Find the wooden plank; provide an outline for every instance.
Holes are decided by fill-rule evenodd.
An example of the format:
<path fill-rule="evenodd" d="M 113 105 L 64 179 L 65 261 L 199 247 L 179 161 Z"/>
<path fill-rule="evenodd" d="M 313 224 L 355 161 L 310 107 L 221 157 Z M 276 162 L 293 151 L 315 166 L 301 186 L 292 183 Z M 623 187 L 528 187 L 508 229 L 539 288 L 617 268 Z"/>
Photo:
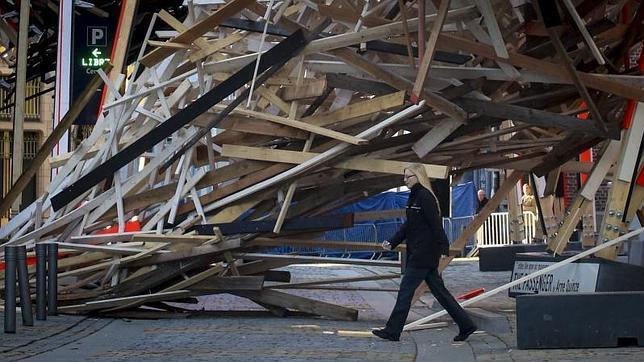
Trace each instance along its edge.
<path fill-rule="evenodd" d="M 115 83 L 126 65 L 126 57 L 132 32 L 134 18 L 138 4 L 138 0 L 126 0 L 121 3 L 121 6 L 118 27 L 117 26 L 118 32 L 115 36 L 115 47 L 112 51 L 110 58 L 110 62 L 114 65 L 114 71 L 109 73 L 111 81 Z M 108 99 L 110 90 L 107 90 L 105 94 L 106 99 Z"/>
<path fill-rule="evenodd" d="M 299 164 L 306 162 L 320 155 L 319 153 L 310 152 L 292 151 L 241 146 L 229 145 L 223 145 L 221 155 L 225 157 L 242 158 L 265 161 Z M 393 174 L 404 175 L 404 169 L 410 167 L 412 163 L 399 161 L 381 160 L 358 156 L 347 160 L 332 164 L 333 167 L 371 172 L 376 172 Z M 448 171 L 447 166 L 424 164 L 429 177 L 443 179 L 447 177 Z"/>
<path fill-rule="evenodd" d="M 136 234 L 132 236 L 132 241 L 137 242 L 158 242 L 181 243 L 189 243 L 199 245 L 213 240 L 212 236 L 194 235 L 169 235 L 147 234 Z"/>
<path fill-rule="evenodd" d="M 358 316 L 358 311 L 354 309 L 314 300 L 272 290 L 264 290 L 257 292 L 234 292 L 234 294 L 270 305 L 279 306 L 285 308 L 298 310 L 304 312 L 341 320 L 357 320 Z"/>
<path fill-rule="evenodd" d="M 594 163 L 593 169 L 580 192 L 581 195 L 588 200 L 594 199 L 596 193 L 611 168 L 619 158 L 620 151 L 622 142 L 614 140 L 611 141 L 603 152 L 598 161 Z"/>
<path fill-rule="evenodd" d="M 503 119 L 510 119 L 527 123 L 532 125 L 557 128 L 567 130 L 572 130 L 586 134 L 602 138 L 609 137 L 613 139 L 619 138 L 619 131 L 614 126 L 608 134 L 599 129 L 591 123 L 577 118 L 554 113 L 525 107 L 479 100 L 462 98 L 455 102 L 470 112 L 481 114 L 492 117 Z"/>
<path fill-rule="evenodd" d="M 390 72 L 347 49 L 337 49 L 329 52 L 345 61 L 346 63 L 356 67 L 376 78 L 381 80 L 396 88 L 410 93 L 413 89 L 413 84 L 404 78 Z M 463 109 L 446 99 L 431 92 L 422 92 L 418 96 L 427 102 L 427 105 L 431 106 L 455 119 L 460 120 L 466 119 L 467 115 Z"/>
<path fill-rule="evenodd" d="M 588 91 L 585 85 L 582 81 L 577 72 L 575 65 L 567 53 L 566 49 L 561 41 L 559 32 L 553 28 L 547 27 L 547 30 L 550 37 L 551 41 L 560 57 L 563 62 L 565 68 L 569 74 L 572 81 L 582 98 L 583 98 L 590 113 L 592 121 L 598 129 L 604 132 L 609 132 L 604 121 L 601 113 L 595 104 L 595 102 Z"/>
<path fill-rule="evenodd" d="M 632 122 L 625 135 L 625 142 L 620 157 L 621 161 L 616 173 L 619 180 L 628 182 L 632 181 L 633 175 L 633 171 L 638 163 L 641 164 L 637 157 L 641 157 L 641 144 L 644 139 L 644 102 L 638 102 L 635 107 L 635 111 L 633 115 Z"/>
<path fill-rule="evenodd" d="M 228 35 L 224 39 L 219 39 L 213 42 L 208 42 L 201 46 L 201 49 L 190 53 L 188 59 L 193 63 L 201 60 L 221 50 L 226 48 L 239 41 L 245 38 L 246 34 L 236 32 Z"/>
<path fill-rule="evenodd" d="M 493 47 L 456 36 L 447 34 L 441 34 L 438 41 L 438 45 L 440 49 L 449 50 L 458 50 L 471 52 L 474 54 L 495 60 L 506 61 L 514 66 L 539 72 L 543 74 L 573 82 L 569 74 L 559 65 L 520 54 L 516 53 L 509 54 L 509 58 L 507 60 L 497 56 Z M 612 77 L 608 78 L 601 75 L 588 73 L 578 72 L 580 78 L 586 87 L 615 94 L 628 99 L 635 99 L 639 101 L 644 101 L 644 91 L 638 87 L 632 86 L 619 80 L 619 78 Z"/>
<path fill-rule="evenodd" d="M 228 239 L 212 245 L 194 247 L 187 250 L 176 251 L 171 253 L 165 253 L 153 256 L 130 263 L 129 267 L 138 267 L 157 264 L 175 262 L 177 261 L 198 259 L 205 257 L 212 257 L 227 251 L 238 249 L 241 246 L 240 239 Z"/>
<path fill-rule="evenodd" d="M 359 137 L 356 137 L 335 131 L 302 121 L 276 116 L 266 113 L 247 110 L 238 110 L 234 111 L 239 114 L 264 119 L 268 121 L 292 127 L 309 132 L 315 133 L 317 135 L 328 137 L 352 144 L 359 145 L 367 143 L 368 141 Z"/>
<path fill-rule="evenodd" d="M 327 86 L 327 82 L 326 79 L 320 79 L 307 82 L 306 84 L 298 88 L 297 86 L 285 86 L 283 89 L 282 98 L 286 101 L 290 101 L 318 97 L 324 94 Z"/>
<path fill-rule="evenodd" d="M 215 276 L 211 276 L 190 286 L 186 289 L 193 291 L 209 292 L 236 291 L 257 291 L 262 290 L 264 281 L 264 276 L 229 276 L 223 277 Z"/>
<path fill-rule="evenodd" d="M 197 274 L 160 291 L 163 292 L 169 292 L 188 288 L 195 284 L 204 280 L 210 277 L 221 273 L 224 269 L 222 265 L 218 264 L 209 268 L 204 271 Z"/>
<path fill-rule="evenodd" d="M 433 23 L 431 33 L 426 45 L 426 49 L 424 53 L 412 91 L 412 101 L 417 102 L 419 95 L 423 92 L 428 73 L 430 69 L 430 64 L 433 58 L 437 41 L 447 15 L 450 3 L 450 0 L 442 0 L 437 11 L 437 16 Z"/>
<path fill-rule="evenodd" d="M 103 309 L 117 307 L 126 304 L 129 306 L 141 305 L 147 302 L 160 301 L 170 301 L 183 298 L 192 295 L 188 290 L 179 290 L 178 291 L 139 295 L 124 297 L 107 299 L 98 301 L 91 301 L 81 305 L 60 306 L 58 311 L 65 312 L 72 312 L 98 310 Z"/>
<path fill-rule="evenodd" d="M 29 41 L 28 43 L 29 33 L 30 0 L 22 0 L 20 4 L 18 31 L 18 42 L 16 45 L 16 70 L 15 91 L 12 134 L 11 165 L 11 174 L 12 184 L 16 184 L 24 170 L 23 167 L 23 159 L 25 154 L 24 145 L 24 129 L 26 97 L 28 53 Z M 12 209 L 14 213 L 18 213 L 22 207 L 21 204 L 21 192 L 16 192 L 15 195 Z M 24 185 L 19 187 L 24 189 Z"/>
<path fill-rule="evenodd" d="M 450 135 L 463 124 L 463 122 L 455 119 L 445 119 L 436 126 L 434 127 L 412 146 L 412 149 L 420 159 L 424 157 L 433 150 Z"/>
<path fill-rule="evenodd" d="M 145 249 L 139 248 L 128 247 L 118 246 L 101 246 L 82 244 L 78 244 L 62 242 L 57 242 L 59 248 L 64 249 L 80 250 L 81 251 L 102 252 L 107 254 L 126 255 L 133 255 L 145 251 Z"/>
<path fill-rule="evenodd" d="M 206 18 L 193 25 L 188 29 L 170 40 L 170 42 L 189 44 L 197 39 L 207 32 L 211 30 L 225 20 L 241 11 L 255 0 L 232 0 L 222 7 Z M 167 48 L 157 48 L 140 59 L 141 63 L 148 67 L 154 66 L 170 55 L 174 53 L 175 49 Z"/>
<path fill-rule="evenodd" d="M 358 277 L 336 278 L 330 278 L 306 282 L 293 283 L 272 285 L 266 287 L 266 289 L 296 289 L 304 287 L 321 285 L 324 284 L 350 283 L 355 282 L 389 279 L 399 278 L 401 274 L 393 273 L 394 274 L 372 275 L 374 276 Z"/>
<path fill-rule="evenodd" d="M 474 0 L 483 17 L 488 30 L 489 35 L 493 44 L 496 53 L 499 57 L 507 59 L 509 57 L 501 31 L 497 22 L 496 15 L 489 0 Z"/>
<path fill-rule="evenodd" d="M 319 126 L 325 126 L 345 121 L 364 116 L 372 115 L 372 114 L 389 110 L 403 106 L 405 101 L 405 92 L 402 91 L 385 95 L 368 100 L 351 104 L 336 110 L 322 113 L 307 117 L 302 118 L 302 122 L 310 123 Z"/>

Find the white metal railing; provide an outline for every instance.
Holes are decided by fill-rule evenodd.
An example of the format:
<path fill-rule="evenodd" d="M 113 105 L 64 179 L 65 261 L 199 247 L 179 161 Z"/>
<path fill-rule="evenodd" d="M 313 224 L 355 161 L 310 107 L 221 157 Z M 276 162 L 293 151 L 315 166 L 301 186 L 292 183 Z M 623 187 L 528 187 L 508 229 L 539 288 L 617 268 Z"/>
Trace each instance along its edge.
<path fill-rule="evenodd" d="M 509 212 L 499 212 L 497 213 L 492 213 L 481 227 L 476 234 L 477 242 L 478 246 L 499 245 L 508 245 L 512 243 L 510 239 L 510 233 Z M 534 237 L 535 233 L 536 217 L 531 211 L 524 211 L 523 214 L 524 223 L 523 224 L 525 238 L 521 241 L 524 243 L 530 243 Z"/>

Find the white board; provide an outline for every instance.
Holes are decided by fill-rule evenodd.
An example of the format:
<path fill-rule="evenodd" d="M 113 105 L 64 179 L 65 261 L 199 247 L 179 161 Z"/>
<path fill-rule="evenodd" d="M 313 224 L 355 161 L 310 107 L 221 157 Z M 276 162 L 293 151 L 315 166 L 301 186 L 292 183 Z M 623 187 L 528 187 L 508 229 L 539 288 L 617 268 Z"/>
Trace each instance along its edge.
<path fill-rule="evenodd" d="M 512 297 L 525 294 L 567 294 L 595 292 L 599 270 L 599 264 L 595 263 L 571 263 L 560 268 L 526 281 L 509 289 L 509 295 Z M 511 279 L 513 281 L 552 265 L 556 262 L 540 261 L 532 261 L 516 260 L 514 266 Z"/>

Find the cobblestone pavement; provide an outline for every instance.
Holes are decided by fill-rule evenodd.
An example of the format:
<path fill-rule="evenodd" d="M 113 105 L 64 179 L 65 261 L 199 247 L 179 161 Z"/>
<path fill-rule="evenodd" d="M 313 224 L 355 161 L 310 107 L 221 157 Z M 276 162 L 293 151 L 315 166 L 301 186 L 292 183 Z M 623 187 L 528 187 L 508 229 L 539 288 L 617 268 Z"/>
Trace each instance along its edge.
<path fill-rule="evenodd" d="M 198 304 L 181 306 L 196 310 L 219 311 L 256 311 L 235 316 L 223 316 L 219 313 L 196 313 L 196 317 L 158 320 L 97 319 L 73 316 L 52 317 L 44 323 L 36 321 L 36 328 L 20 328 L 15 335 L 5 334 L 0 342 L 1 360 L 60 361 L 161 361 L 285 361 L 317 360 L 322 361 L 543 361 L 607 361 L 611 360 L 644 361 L 644 348 L 544 350 L 516 350 L 515 303 L 504 291 L 472 306 L 494 313 L 507 323 L 507 331 L 502 333 L 480 331 L 470 337 L 466 343 L 451 342 L 458 329 L 449 319 L 440 319 L 449 322 L 449 327 L 404 333 L 400 343 L 384 341 L 372 336 L 370 330 L 384 325 L 395 301 L 396 292 L 363 291 L 288 290 L 295 294 L 359 309 L 359 322 L 348 322 L 306 317 L 276 318 L 260 312 L 263 308 L 245 299 L 226 295 L 217 295 L 200 298 Z M 479 272 L 476 259 L 455 261 L 444 273 L 444 281 L 455 296 L 480 287 L 489 290 L 508 282 L 510 272 Z M 296 265 L 284 269 L 292 272 L 293 283 L 323 278 L 361 276 L 396 272 L 395 269 L 339 265 Z M 408 322 L 441 309 L 429 293 L 413 307 Z M 400 279 L 352 283 L 356 286 L 382 289 L 397 288 Z"/>
<path fill-rule="evenodd" d="M 42 354 L 59 348 L 82 339 L 95 333 L 113 321 L 109 319 L 105 319 L 89 318 L 81 316 L 68 316 L 64 315 L 54 316 L 48 316 L 47 321 L 34 321 L 34 327 L 25 327 L 21 326 L 20 314 L 18 312 L 16 334 L 4 334 L 0 340 L 0 360 L 5 361 L 14 361 Z M 4 319 L 4 314 L 0 312 L 0 316 Z"/>

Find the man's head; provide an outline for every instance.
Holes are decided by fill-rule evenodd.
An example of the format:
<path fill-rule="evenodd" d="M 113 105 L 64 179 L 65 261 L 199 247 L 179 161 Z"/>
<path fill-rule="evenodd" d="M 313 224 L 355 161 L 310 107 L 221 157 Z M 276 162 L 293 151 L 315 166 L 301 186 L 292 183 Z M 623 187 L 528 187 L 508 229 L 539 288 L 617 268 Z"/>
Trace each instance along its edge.
<path fill-rule="evenodd" d="M 478 200 L 481 201 L 486 197 L 485 191 L 481 189 L 482 190 L 478 190 L 477 196 L 478 194 Z"/>
<path fill-rule="evenodd" d="M 415 184 L 419 183 L 419 181 L 417 175 L 410 169 L 405 169 L 404 172 L 404 181 L 406 186 L 411 189 Z"/>

